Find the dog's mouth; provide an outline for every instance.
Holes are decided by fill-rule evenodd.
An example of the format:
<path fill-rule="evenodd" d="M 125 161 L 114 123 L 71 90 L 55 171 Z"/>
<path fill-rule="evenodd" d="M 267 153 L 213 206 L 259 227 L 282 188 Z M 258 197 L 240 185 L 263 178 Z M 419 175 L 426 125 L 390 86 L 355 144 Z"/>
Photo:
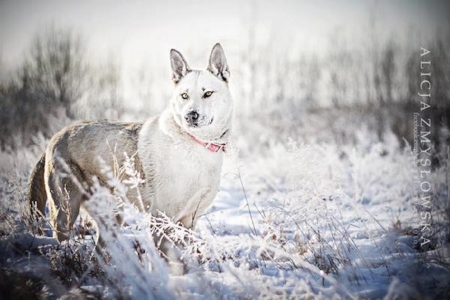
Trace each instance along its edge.
<path fill-rule="evenodd" d="M 212 117 L 209 119 L 206 118 L 206 116 L 203 116 L 197 120 L 194 121 L 190 120 L 192 121 L 185 120 L 185 124 L 190 128 L 200 128 L 202 127 L 211 125 L 214 121 L 214 117 Z"/>

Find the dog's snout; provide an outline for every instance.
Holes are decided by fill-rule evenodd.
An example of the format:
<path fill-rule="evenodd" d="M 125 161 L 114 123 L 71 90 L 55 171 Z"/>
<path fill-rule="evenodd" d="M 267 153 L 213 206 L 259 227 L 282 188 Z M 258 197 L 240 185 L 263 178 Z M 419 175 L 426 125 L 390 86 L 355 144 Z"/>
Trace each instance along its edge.
<path fill-rule="evenodd" d="M 198 125 L 199 114 L 195 111 L 192 111 L 187 114 L 186 114 L 185 118 L 186 122 L 190 125 L 194 125 L 194 126 Z"/>

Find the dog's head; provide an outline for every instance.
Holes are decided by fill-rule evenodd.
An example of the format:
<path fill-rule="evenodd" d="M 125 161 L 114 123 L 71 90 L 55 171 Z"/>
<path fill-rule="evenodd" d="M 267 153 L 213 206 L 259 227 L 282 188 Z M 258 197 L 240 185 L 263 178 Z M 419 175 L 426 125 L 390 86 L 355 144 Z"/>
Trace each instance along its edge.
<path fill-rule="evenodd" d="M 228 86 L 228 80 L 230 76 L 230 72 L 224 52 L 220 44 L 216 44 L 213 48 L 210 57 L 208 66 L 206 70 L 191 70 L 181 53 L 173 49 L 170 52 L 171 63 L 173 74 L 173 80 L 175 84 L 175 91 L 171 103 L 172 111 L 176 122 L 182 129 L 199 138 L 206 141 L 221 141 L 230 129 L 233 106 L 233 101 Z"/>

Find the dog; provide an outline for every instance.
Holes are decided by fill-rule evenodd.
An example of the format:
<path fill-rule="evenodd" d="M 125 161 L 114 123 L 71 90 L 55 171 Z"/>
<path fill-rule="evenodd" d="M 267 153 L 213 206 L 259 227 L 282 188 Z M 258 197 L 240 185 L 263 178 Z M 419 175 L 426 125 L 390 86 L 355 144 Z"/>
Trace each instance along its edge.
<path fill-rule="evenodd" d="M 218 43 L 212 49 L 207 70 L 192 70 L 181 53 L 172 48 L 170 55 L 174 86 L 174 93 L 166 109 L 158 116 L 153 117 L 142 123 L 98 122 L 83 122 L 66 127 L 52 137 L 45 152 L 32 172 L 29 183 L 27 200 L 33 216 L 39 215 L 44 216 L 46 203 L 48 203 L 50 224 L 55 238 L 60 242 L 67 239 L 81 208 L 85 209 L 95 221 L 95 213 L 89 210 L 90 192 L 95 181 L 107 186 L 108 179 L 104 171 L 105 164 L 111 168 L 117 163 L 123 162 L 126 154 L 135 159 L 135 164 L 143 179 L 138 188 L 142 203 L 141 210 L 153 216 L 163 212 L 175 222 L 180 223 L 186 228 L 193 229 L 198 219 L 211 204 L 218 190 L 224 151 L 230 138 L 233 114 L 233 100 L 228 87 L 230 72 L 222 46 Z M 115 158 L 111 154 L 111 147 L 117 149 Z M 129 198 L 136 197 L 130 192 Z"/>

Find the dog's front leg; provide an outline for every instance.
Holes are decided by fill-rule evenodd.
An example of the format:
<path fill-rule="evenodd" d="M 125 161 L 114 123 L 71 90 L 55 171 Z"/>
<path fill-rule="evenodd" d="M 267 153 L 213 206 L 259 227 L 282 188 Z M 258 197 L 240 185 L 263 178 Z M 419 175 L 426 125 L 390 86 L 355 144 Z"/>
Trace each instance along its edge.
<path fill-rule="evenodd" d="M 189 208 L 182 218 L 180 218 L 178 222 L 182 224 L 185 228 L 190 229 L 194 229 L 199 218 L 203 215 L 206 210 L 211 204 L 213 200 L 217 193 L 217 189 L 209 188 L 205 188 L 194 195 L 188 202 L 190 204 Z"/>
<path fill-rule="evenodd" d="M 176 241 L 174 241 L 170 238 L 172 229 L 168 229 L 167 232 L 161 233 L 154 233 L 153 238 L 161 256 L 166 260 L 169 266 L 170 272 L 173 275 L 183 275 L 185 272 L 185 266 L 181 259 L 180 260 L 181 255 L 181 251 L 178 249 Z"/>

